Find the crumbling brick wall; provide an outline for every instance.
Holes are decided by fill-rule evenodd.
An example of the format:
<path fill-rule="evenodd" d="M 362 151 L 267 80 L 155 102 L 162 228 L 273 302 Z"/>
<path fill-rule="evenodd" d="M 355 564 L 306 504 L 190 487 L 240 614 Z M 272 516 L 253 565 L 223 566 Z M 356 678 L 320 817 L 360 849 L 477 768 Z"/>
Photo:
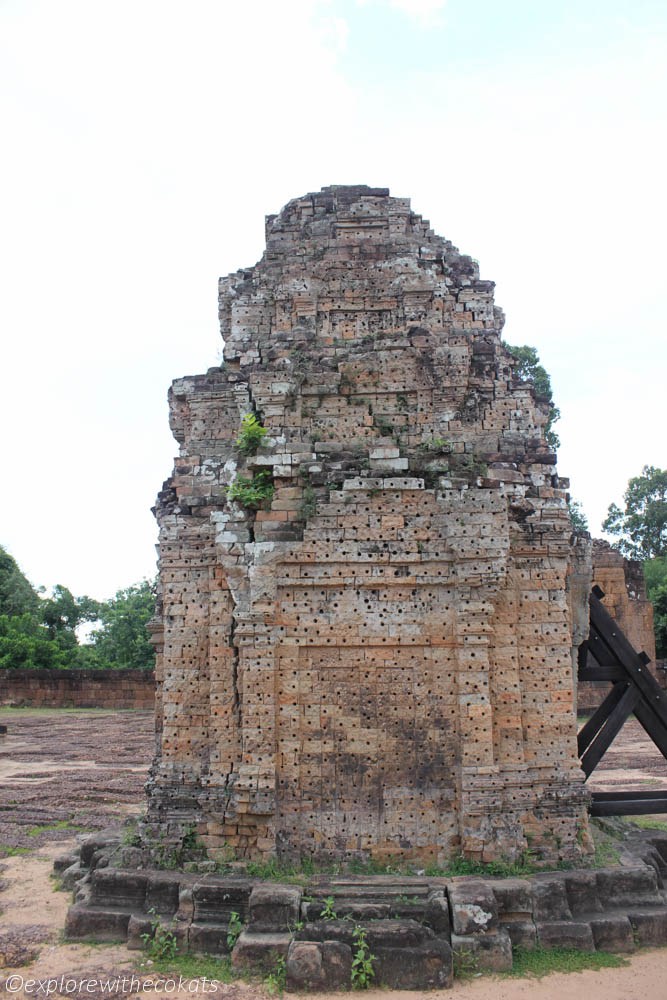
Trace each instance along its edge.
<path fill-rule="evenodd" d="M 574 606 L 571 536 L 564 489 L 544 434 L 548 406 L 513 374 L 513 360 L 501 343 L 502 313 L 493 304 L 493 282 L 481 280 L 476 265 L 385 189 L 333 187 L 292 201 L 266 224 L 267 249 L 260 263 L 220 281 L 220 319 L 225 346 L 223 367 L 174 382 L 170 394 L 171 427 L 182 451 L 158 499 L 162 634 L 157 634 L 160 742 L 149 793 L 149 820 L 168 834 L 194 819 L 212 855 L 232 850 L 241 856 L 418 858 L 440 860 L 460 852 L 482 859 L 517 855 L 528 847 L 549 858 L 574 856 L 587 843 L 586 796 L 576 754 L 572 661 Z M 229 485 L 267 470 L 276 491 L 266 509 L 250 510 L 227 498 Z M 256 413 L 269 433 L 256 455 L 243 456 L 237 444 L 242 415 Z"/>

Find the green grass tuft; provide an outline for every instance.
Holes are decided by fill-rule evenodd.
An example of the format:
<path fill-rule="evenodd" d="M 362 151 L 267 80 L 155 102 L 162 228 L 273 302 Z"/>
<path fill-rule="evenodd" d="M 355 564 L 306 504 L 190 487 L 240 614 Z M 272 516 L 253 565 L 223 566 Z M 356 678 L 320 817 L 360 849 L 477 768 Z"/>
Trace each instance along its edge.
<path fill-rule="evenodd" d="M 50 824 L 38 825 L 29 828 L 25 831 L 27 836 L 32 837 L 36 837 L 43 833 L 48 832 L 62 830 L 66 830 L 74 832 L 80 832 L 83 828 L 68 821 L 64 820 L 54 822 Z"/>
<path fill-rule="evenodd" d="M 630 818 L 630 820 L 633 824 L 642 829 L 653 830 L 667 831 L 667 821 L 657 820 L 650 817 L 638 816 Z"/>
<path fill-rule="evenodd" d="M 546 949 L 541 947 L 529 949 L 518 947 L 513 950 L 513 968 L 504 975 L 515 977 L 532 977 L 541 978 L 552 973 L 573 973 L 590 969 L 597 970 L 605 968 L 619 968 L 629 964 L 628 960 L 622 956 L 602 951 L 584 952 L 575 949 L 561 948 Z"/>
<path fill-rule="evenodd" d="M 195 979 L 205 977 L 210 980 L 227 983 L 243 978 L 242 972 L 232 969 L 230 958 L 224 957 L 220 958 L 208 955 L 200 956 L 189 954 L 178 954 L 173 957 L 153 960 L 150 969 L 151 973 L 155 971 L 163 975 L 177 974 L 185 979 Z"/>

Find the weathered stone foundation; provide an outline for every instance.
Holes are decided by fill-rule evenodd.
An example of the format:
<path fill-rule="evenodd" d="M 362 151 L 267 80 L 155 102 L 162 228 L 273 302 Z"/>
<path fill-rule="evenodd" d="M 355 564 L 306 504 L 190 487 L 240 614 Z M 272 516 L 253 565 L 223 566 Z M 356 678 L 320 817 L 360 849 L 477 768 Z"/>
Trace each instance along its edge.
<path fill-rule="evenodd" d="M 156 637 L 160 744 L 150 782 L 148 822 L 169 838 L 194 823 L 211 855 L 444 860 L 455 853 L 486 860 L 532 851 L 544 860 L 575 856 L 587 847 L 586 794 L 577 759 L 571 646 L 579 644 L 589 582 L 586 551 L 574 560 L 565 489 L 544 436 L 548 406 L 513 374 L 514 362 L 499 339 L 504 319 L 493 303 L 493 283 L 479 279 L 478 267 L 385 189 L 333 187 L 296 200 L 266 221 L 267 249 L 260 263 L 220 281 L 220 312 L 225 362 L 205 375 L 176 380 L 170 392 L 171 425 L 182 451 L 158 501 L 162 633 Z M 255 414 L 267 431 L 256 450 L 239 434 L 245 414 Z"/>
<path fill-rule="evenodd" d="M 277 959 L 285 959 L 288 989 L 315 991 L 347 989 L 353 983 L 352 956 L 358 951 L 358 931 L 364 932 L 372 957 L 372 985 L 401 989 L 426 990 L 452 986 L 454 959 L 470 972 L 511 970 L 514 948 L 569 948 L 631 953 L 638 947 L 663 945 L 667 939 L 667 835 L 637 830 L 623 852 L 623 867 L 549 872 L 517 878 L 490 878 L 418 876 L 313 876 L 302 885 L 266 883 L 239 873 L 227 876 L 116 867 L 130 851 L 97 834 L 83 843 L 79 856 L 62 858 L 55 865 L 65 885 L 75 888 L 76 902 L 68 911 L 65 932 L 69 939 L 126 941 L 129 948 L 144 948 L 157 928 L 172 937 L 179 950 L 211 955 L 230 955 L 234 969 L 268 973 L 277 970 Z"/>

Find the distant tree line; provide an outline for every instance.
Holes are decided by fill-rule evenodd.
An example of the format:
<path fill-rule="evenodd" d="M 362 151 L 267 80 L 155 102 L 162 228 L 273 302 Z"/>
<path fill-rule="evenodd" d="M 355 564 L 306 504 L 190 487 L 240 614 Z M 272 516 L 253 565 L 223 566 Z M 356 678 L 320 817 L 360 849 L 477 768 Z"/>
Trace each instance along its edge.
<path fill-rule="evenodd" d="M 656 653 L 659 658 L 667 658 L 667 470 L 646 465 L 639 476 L 630 479 L 624 495 L 624 509 L 612 503 L 602 527 L 608 533 L 617 538 L 615 545 L 625 556 L 642 561 L 648 596 L 653 603 L 656 644 Z"/>
<path fill-rule="evenodd" d="M 118 591 L 110 600 L 101 602 L 86 596 L 75 597 L 67 587 L 58 584 L 50 597 L 35 589 L 25 576 L 12 556 L 0 545 L 0 669 L 152 669 L 154 665 L 154 652 L 146 626 L 155 612 L 155 583 L 146 581 Z M 93 626 L 85 642 L 80 641 L 77 631 L 86 622 Z"/>

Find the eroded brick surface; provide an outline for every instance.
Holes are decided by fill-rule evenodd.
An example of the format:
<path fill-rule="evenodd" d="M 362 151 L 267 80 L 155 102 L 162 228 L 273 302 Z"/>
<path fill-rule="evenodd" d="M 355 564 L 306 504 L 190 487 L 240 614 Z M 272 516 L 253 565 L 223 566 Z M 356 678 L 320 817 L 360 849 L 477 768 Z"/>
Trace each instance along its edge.
<path fill-rule="evenodd" d="M 480 280 L 477 264 L 434 233 L 405 200 L 380 189 L 330 188 L 291 202 L 266 224 L 267 249 L 260 263 L 220 281 L 220 311 L 225 361 L 221 369 L 175 381 L 170 392 L 171 425 L 182 451 L 158 499 L 162 629 L 156 633 L 160 744 L 150 780 L 149 816 L 166 834 L 195 819 L 211 854 L 353 857 L 442 859 L 459 852 L 486 860 L 531 848 L 547 858 L 573 856 L 586 843 L 585 794 L 576 754 L 571 651 L 581 640 L 590 575 L 585 541 L 574 558 L 564 488 L 543 435 L 548 409 L 513 373 L 513 362 L 499 340 L 504 318 L 493 302 L 493 282 Z M 268 471 L 275 489 L 271 503 L 255 513 L 226 498 L 230 483 Z M 254 412 L 269 432 L 255 456 L 243 456 L 236 443 L 243 414 Z"/>

